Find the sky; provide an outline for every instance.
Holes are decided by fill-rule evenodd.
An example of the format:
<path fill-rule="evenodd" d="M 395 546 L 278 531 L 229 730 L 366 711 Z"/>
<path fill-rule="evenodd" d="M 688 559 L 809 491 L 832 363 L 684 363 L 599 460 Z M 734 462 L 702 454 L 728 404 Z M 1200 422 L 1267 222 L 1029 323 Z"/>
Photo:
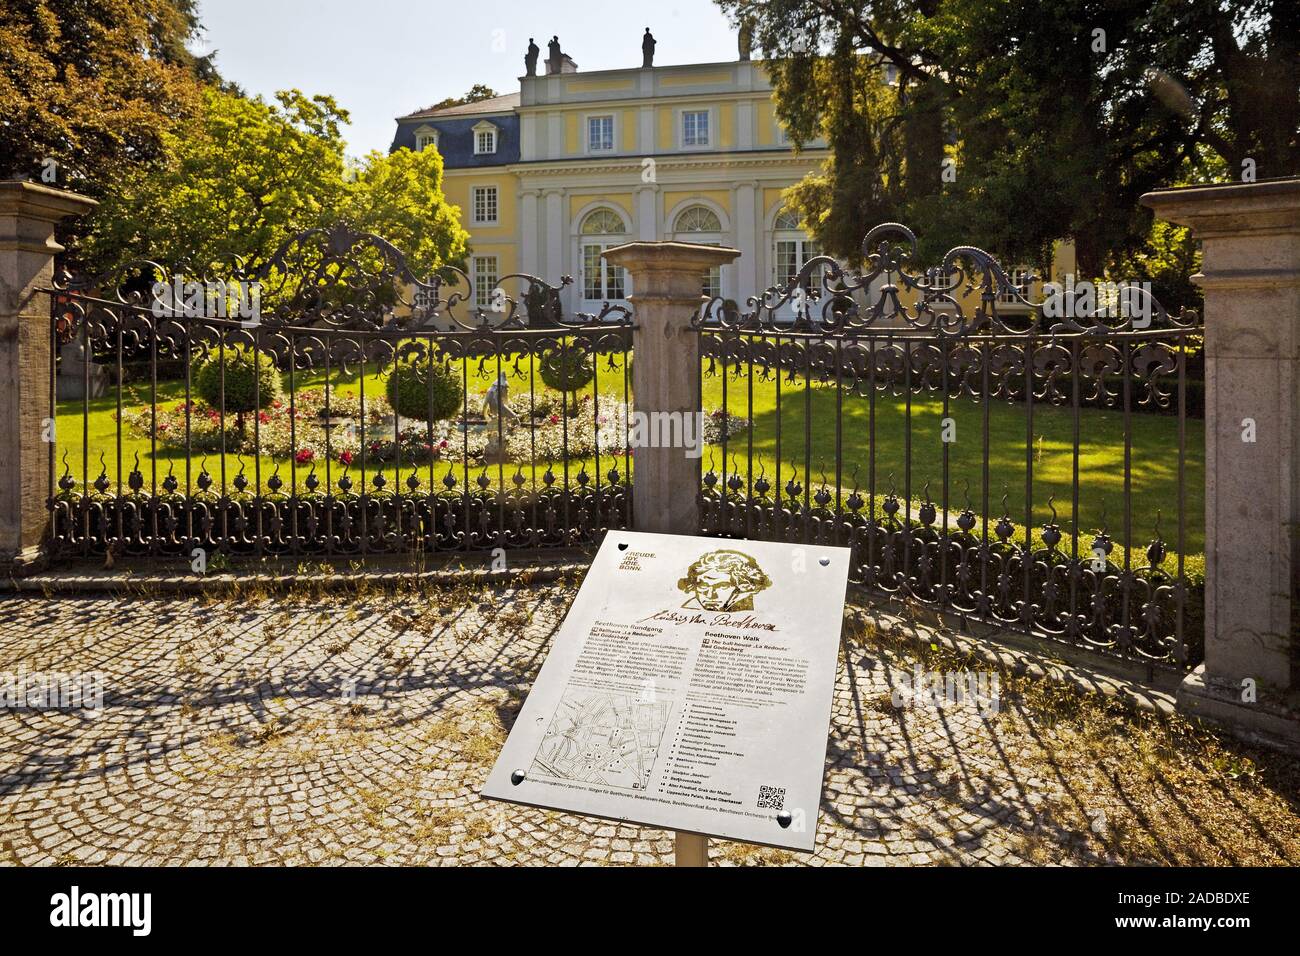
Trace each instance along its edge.
<path fill-rule="evenodd" d="M 308 94 L 329 93 L 352 115 L 346 134 L 350 156 L 390 147 L 397 117 L 452 95 L 460 96 L 476 83 L 484 83 L 500 93 L 517 92 L 529 37 L 535 37 L 544 61 L 548 38 L 557 33 L 563 50 L 577 61 L 580 72 L 640 66 L 642 33 L 648 25 L 657 41 L 656 65 L 727 61 L 737 57 L 736 34 L 712 0 L 662 0 L 648 5 L 625 0 L 525 2 L 487 0 L 199 0 L 204 33 L 193 47 L 199 52 L 215 51 L 218 71 L 246 91 L 269 99 L 277 90 L 297 88 Z"/>

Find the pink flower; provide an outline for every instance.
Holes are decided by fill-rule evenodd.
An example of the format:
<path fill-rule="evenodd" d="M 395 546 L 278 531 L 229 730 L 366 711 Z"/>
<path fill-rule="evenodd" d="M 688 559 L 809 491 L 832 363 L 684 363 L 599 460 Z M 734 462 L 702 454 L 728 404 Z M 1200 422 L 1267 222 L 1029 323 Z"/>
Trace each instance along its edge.
<path fill-rule="evenodd" d="M 304 464 L 313 460 L 314 456 L 314 452 L 308 448 L 304 448 L 297 452 L 295 456 L 295 461 L 300 464 Z"/>
<path fill-rule="evenodd" d="M 439 448 L 445 448 L 449 447 L 449 441 L 444 439 L 439 442 Z"/>
<path fill-rule="evenodd" d="M 553 425 L 559 423 L 559 419 L 558 415 L 553 413 L 548 419 L 548 423 Z"/>
<path fill-rule="evenodd" d="M 339 455 L 339 461 L 347 466 L 353 463 L 353 454 L 349 451 L 342 451 Z"/>
<path fill-rule="evenodd" d="M 270 422 L 270 417 L 268 413 L 264 412 L 259 412 L 258 419 L 261 424 L 266 424 Z"/>
<path fill-rule="evenodd" d="M 283 407 L 281 400 L 273 400 L 270 406 L 276 409 Z"/>

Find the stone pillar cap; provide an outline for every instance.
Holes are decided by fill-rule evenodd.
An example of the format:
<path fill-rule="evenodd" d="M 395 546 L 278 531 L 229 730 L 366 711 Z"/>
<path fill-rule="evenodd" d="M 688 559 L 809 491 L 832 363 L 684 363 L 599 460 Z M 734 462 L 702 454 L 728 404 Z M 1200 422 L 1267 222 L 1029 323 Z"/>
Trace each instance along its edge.
<path fill-rule="evenodd" d="M 635 241 L 607 249 L 602 254 L 605 259 L 613 264 L 628 267 L 634 265 L 648 265 L 661 269 L 696 269 L 729 263 L 740 256 L 740 251 L 734 248 L 668 240 L 655 241 Z"/>
<path fill-rule="evenodd" d="M 84 214 L 99 205 L 98 201 L 71 191 L 25 180 L 0 180 L 0 214 L 9 215 L 18 214 L 50 222 L 56 222 L 69 217 Z"/>
<path fill-rule="evenodd" d="M 1192 227 L 1199 239 L 1212 236 L 1286 232 L 1300 231 L 1300 176 L 1244 183 L 1179 187 L 1148 192 L 1140 198 L 1141 203 L 1155 211 L 1160 218 Z"/>

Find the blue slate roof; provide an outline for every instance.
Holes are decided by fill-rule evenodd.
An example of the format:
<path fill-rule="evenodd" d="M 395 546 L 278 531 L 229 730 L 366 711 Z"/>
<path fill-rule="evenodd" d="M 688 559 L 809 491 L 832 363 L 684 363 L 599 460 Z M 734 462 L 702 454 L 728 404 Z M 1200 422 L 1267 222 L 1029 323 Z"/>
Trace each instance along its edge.
<path fill-rule="evenodd" d="M 503 166 L 520 160 L 519 116 L 515 112 L 465 113 L 465 106 L 448 110 L 414 114 L 399 118 L 397 131 L 390 151 L 402 148 L 415 149 L 415 131 L 423 127 L 435 128 L 439 134 L 438 148 L 447 169 Z M 474 154 L 474 137 L 473 128 L 485 120 L 498 127 L 496 153 L 479 155 Z"/>

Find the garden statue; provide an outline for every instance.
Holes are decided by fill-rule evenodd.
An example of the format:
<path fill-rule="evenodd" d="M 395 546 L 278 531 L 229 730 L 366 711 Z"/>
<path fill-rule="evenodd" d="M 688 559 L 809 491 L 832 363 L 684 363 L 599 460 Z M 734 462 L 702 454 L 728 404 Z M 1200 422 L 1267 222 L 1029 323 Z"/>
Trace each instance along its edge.
<path fill-rule="evenodd" d="M 486 433 L 487 441 L 484 451 L 484 459 L 488 462 L 498 462 L 507 460 L 506 443 L 506 436 L 511 424 L 520 418 L 519 414 L 512 409 L 508 403 L 509 387 L 505 373 L 500 373 L 497 380 L 486 392 L 482 407 L 482 414 L 486 422 Z"/>
<path fill-rule="evenodd" d="M 526 71 L 526 76 L 532 77 L 537 75 L 536 69 L 540 51 L 539 47 L 535 44 L 534 39 L 530 37 L 527 52 L 525 57 Z"/>
<path fill-rule="evenodd" d="M 106 368 L 88 357 L 84 342 L 79 337 L 62 345 L 59 351 L 58 372 L 56 380 L 57 398 L 61 400 L 100 398 L 106 391 L 108 374 Z"/>
<path fill-rule="evenodd" d="M 539 282 L 532 282 L 524 298 L 524 304 L 529 324 L 533 326 L 559 326 L 558 319 L 561 313 L 560 302 L 557 290 L 550 288 Z"/>
<path fill-rule="evenodd" d="M 642 42 L 643 60 L 643 68 L 649 68 L 653 66 L 653 61 L 656 41 L 650 31 L 650 27 L 646 27 Z"/>
<path fill-rule="evenodd" d="M 505 372 L 499 374 L 497 381 L 487 389 L 482 407 L 482 414 L 485 420 L 490 424 L 494 418 L 499 418 L 513 422 L 519 419 L 519 414 L 512 409 L 508 403 L 509 386 Z"/>

